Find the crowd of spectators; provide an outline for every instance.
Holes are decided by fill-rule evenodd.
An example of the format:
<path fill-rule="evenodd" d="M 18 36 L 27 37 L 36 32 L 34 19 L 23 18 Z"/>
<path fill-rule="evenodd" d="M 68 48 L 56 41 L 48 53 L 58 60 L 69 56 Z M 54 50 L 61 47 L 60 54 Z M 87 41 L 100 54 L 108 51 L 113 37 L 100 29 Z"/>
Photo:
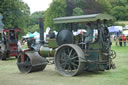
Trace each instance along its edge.
<path fill-rule="evenodd" d="M 117 37 L 114 37 L 115 43 L 116 41 L 116 47 L 118 44 L 121 48 L 122 46 L 126 47 L 128 43 L 128 36 L 126 36 L 123 34 Z"/>

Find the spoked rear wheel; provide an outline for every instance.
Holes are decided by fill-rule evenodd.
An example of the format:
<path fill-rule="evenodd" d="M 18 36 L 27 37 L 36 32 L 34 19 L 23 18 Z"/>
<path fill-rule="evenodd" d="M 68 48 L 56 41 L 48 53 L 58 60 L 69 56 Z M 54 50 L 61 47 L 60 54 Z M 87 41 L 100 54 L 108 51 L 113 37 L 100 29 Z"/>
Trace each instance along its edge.
<path fill-rule="evenodd" d="M 58 49 L 56 53 L 54 59 L 55 57 L 55 62 L 56 68 L 59 73 L 64 76 L 74 76 L 82 72 L 84 68 L 85 64 L 85 63 L 81 61 L 81 57 L 84 57 L 84 54 L 80 47 L 76 46 L 78 45 L 70 44 L 67 44 L 63 45 L 59 48 Z"/>

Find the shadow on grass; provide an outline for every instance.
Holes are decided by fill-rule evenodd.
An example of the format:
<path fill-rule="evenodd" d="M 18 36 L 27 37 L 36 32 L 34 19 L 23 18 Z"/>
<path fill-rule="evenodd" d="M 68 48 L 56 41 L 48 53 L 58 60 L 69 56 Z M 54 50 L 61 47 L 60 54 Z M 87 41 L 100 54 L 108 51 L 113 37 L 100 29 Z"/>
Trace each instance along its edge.
<path fill-rule="evenodd" d="M 90 77 L 96 75 L 103 75 L 107 72 L 83 72 L 77 76 L 82 77 L 87 77 L 85 76 Z"/>
<path fill-rule="evenodd" d="M 7 61 L 12 60 L 16 60 L 18 58 L 12 57 L 10 58 L 8 58 Z"/>
<path fill-rule="evenodd" d="M 13 61 L 17 59 L 18 58 L 13 57 L 9 57 L 11 58 L 7 58 L 6 60 L 3 60 L 0 58 L 1 61 Z"/>

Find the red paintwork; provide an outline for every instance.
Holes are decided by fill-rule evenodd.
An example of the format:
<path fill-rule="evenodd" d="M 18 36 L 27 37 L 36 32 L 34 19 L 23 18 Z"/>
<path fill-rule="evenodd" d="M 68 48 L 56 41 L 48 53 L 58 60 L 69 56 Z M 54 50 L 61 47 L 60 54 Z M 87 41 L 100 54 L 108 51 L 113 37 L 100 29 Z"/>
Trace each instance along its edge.
<path fill-rule="evenodd" d="M 23 51 L 21 57 L 21 62 L 24 62 L 25 60 L 25 52 L 30 51 L 31 51 L 31 49 L 27 49 Z"/>
<path fill-rule="evenodd" d="M 15 29 L 7 29 L 3 30 L 3 32 L 7 32 L 8 34 L 8 39 L 6 40 L 10 41 L 9 43 L 8 41 L 9 50 L 8 54 L 9 52 L 9 56 L 17 56 L 18 54 L 18 47 L 17 42 L 18 42 L 17 38 L 18 40 L 17 36 L 17 32 L 20 32 L 22 30 L 18 28 Z M 10 31 L 12 31 L 13 30 L 15 35 L 15 39 L 13 39 L 14 42 L 10 42 L 12 41 L 10 38 Z"/>
<path fill-rule="evenodd" d="M 17 39 L 17 37 L 16 33 L 21 31 L 21 29 L 17 28 L 13 29 L 6 29 L 2 31 L 4 32 L 8 32 L 9 35 L 10 33 L 10 30 L 14 30 L 15 32 L 15 39 Z M 8 36 L 8 40 L 10 40 L 10 35 Z"/>
<path fill-rule="evenodd" d="M 9 55 L 12 56 L 17 56 L 18 54 L 18 48 L 17 43 L 9 43 L 10 51 Z"/>

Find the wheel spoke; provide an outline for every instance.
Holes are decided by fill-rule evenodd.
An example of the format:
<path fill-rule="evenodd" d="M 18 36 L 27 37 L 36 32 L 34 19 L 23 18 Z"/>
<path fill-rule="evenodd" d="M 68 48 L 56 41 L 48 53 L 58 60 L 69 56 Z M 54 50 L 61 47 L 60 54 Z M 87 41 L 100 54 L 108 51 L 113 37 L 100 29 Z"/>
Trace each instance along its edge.
<path fill-rule="evenodd" d="M 71 51 L 69 53 L 68 57 L 70 58 L 73 50 L 72 48 Z"/>
<path fill-rule="evenodd" d="M 68 64 L 68 72 L 72 72 L 72 70 L 70 64 Z"/>
<path fill-rule="evenodd" d="M 66 61 L 65 57 L 66 59 L 67 55 L 64 51 L 61 55 L 60 61 L 65 62 Z"/>
<path fill-rule="evenodd" d="M 70 48 L 67 48 L 68 55 L 70 52 Z"/>
<path fill-rule="evenodd" d="M 74 70 L 78 68 L 77 67 L 73 65 L 72 65 Z"/>
<path fill-rule="evenodd" d="M 77 54 L 75 51 L 74 54 L 72 56 L 78 55 Z"/>
<path fill-rule="evenodd" d="M 61 55 L 63 54 L 63 56 L 67 56 L 66 52 L 64 51 Z"/>
<path fill-rule="evenodd" d="M 60 60 L 63 61 L 65 60 L 65 56 L 61 54 L 60 58 L 61 56 Z"/>
<path fill-rule="evenodd" d="M 77 67 L 79 66 L 73 62 L 71 62 L 71 64 Z"/>
<path fill-rule="evenodd" d="M 65 49 L 63 53 L 62 53 L 64 57 L 65 55 L 65 57 L 69 55 L 65 52 L 67 51 Z"/>
<path fill-rule="evenodd" d="M 65 69 L 66 69 L 67 63 L 65 62 L 60 64 L 62 65 L 61 66 Z"/>
<path fill-rule="evenodd" d="M 78 56 L 74 56 L 76 57 L 70 58 L 73 60 L 78 58 Z"/>
<path fill-rule="evenodd" d="M 74 62 L 79 62 L 79 60 L 74 60 Z"/>

